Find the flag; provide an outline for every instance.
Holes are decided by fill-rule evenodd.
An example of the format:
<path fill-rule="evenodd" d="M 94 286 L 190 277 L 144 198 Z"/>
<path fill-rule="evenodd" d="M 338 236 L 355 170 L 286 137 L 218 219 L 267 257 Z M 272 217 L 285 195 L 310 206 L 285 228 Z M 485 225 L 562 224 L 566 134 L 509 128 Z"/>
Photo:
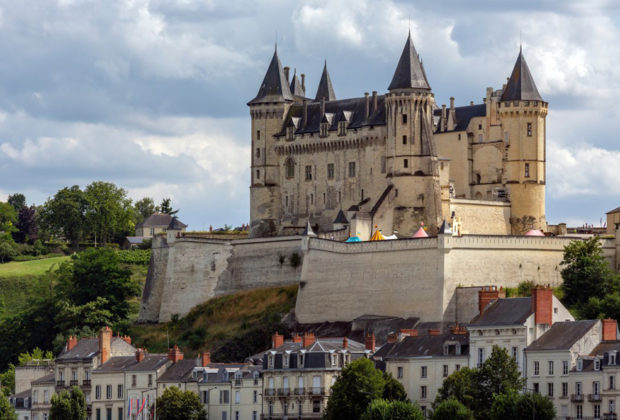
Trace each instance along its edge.
<path fill-rule="evenodd" d="M 128 410 L 127 417 L 130 418 L 131 414 L 132 405 L 132 401 L 129 397 L 128 399 Z"/>
<path fill-rule="evenodd" d="M 144 409 L 145 403 L 145 399 L 142 399 L 142 403 L 140 409 L 138 410 L 137 415 L 139 415 L 142 411 Z"/>

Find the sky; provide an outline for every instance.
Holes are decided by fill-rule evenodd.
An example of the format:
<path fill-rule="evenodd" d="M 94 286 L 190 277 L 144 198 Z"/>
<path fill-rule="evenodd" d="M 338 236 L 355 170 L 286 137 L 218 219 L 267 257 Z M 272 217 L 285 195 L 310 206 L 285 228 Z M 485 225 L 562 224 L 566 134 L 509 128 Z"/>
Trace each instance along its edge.
<path fill-rule="evenodd" d="M 540 93 L 549 104 L 547 123 L 547 221 L 598 225 L 606 212 L 620 205 L 620 4 L 613 0 L 504 1 L 420 0 L 414 1 L 378 0 L 225 0 L 61 0 L 29 1 L 0 0 L 0 201 L 16 191 L 25 194 L 29 203 L 40 204 L 62 187 L 106 180 L 126 189 L 131 199 L 170 197 L 190 231 L 249 222 L 250 117 L 246 103 L 256 95 L 277 41 L 281 64 L 306 75 L 307 96 L 313 96 L 326 59 L 337 98 L 357 97 L 374 90 L 385 94 L 410 29 L 439 106 L 455 96 L 457 106 L 481 102 L 487 87 L 500 88 L 510 74 L 522 42 L 524 54 Z"/>

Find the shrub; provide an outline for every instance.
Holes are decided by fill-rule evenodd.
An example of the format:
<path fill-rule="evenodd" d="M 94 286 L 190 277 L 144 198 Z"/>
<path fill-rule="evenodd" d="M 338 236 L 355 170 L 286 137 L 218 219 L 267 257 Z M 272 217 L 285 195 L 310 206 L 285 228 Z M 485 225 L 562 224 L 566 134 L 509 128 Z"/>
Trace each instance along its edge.
<path fill-rule="evenodd" d="M 150 249 L 137 249 L 133 250 L 120 250 L 116 251 L 117 254 L 121 263 L 125 264 L 148 265 L 150 261 L 151 253 Z"/>

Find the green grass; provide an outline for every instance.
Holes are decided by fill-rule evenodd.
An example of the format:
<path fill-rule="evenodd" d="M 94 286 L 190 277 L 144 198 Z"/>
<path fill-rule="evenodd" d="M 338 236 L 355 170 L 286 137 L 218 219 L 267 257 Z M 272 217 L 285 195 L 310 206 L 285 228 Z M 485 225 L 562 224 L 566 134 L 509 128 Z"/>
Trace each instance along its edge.
<path fill-rule="evenodd" d="M 52 267 L 56 268 L 63 262 L 71 258 L 67 256 L 62 257 L 48 258 L 29 261 L 17 262 L 12 262 L 0 264 L 0 278 L 12 278 L 38 276 L 44 274 Z"/>

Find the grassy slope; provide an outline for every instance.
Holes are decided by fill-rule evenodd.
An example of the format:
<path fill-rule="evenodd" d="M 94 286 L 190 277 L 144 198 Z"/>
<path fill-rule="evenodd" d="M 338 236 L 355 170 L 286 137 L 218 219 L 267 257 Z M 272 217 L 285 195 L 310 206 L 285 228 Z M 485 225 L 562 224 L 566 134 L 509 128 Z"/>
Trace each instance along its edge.
<path fill-rule="evenodd" d="M 28 276 L 36 276 L 41 275 L 48 271 L 52 266 L 57 267 L 63 262 L 71 258 L 67 256 L 62 257 L 47 258 L 29 261 L 19 262 L 11 262 L 3 264 L 0 264 L 0 278 L 16 278 Z"/>
<path fill-rule="evenodd" d="M 216 298 L 194 308 L 187 316 L 164 324 L 148 325 L 134 325 L 130 333 L 136 346 L 145 347 L 151 352 L 166 352 L 169 337 L 170 345 L 177 344 L 187 355 L 194 355 L 200 350 L 211 350 L 213 359 L 221 361 L 233 361 L 241 357 L 245 357 L 263 349 L 269 343 L 271 334 L 277 329 L 283 334 L 283 327 L 280 323 L 281 318 L 294 307 L 297 294 L 297 286 L 290 286 L 251 290 Z"/>

